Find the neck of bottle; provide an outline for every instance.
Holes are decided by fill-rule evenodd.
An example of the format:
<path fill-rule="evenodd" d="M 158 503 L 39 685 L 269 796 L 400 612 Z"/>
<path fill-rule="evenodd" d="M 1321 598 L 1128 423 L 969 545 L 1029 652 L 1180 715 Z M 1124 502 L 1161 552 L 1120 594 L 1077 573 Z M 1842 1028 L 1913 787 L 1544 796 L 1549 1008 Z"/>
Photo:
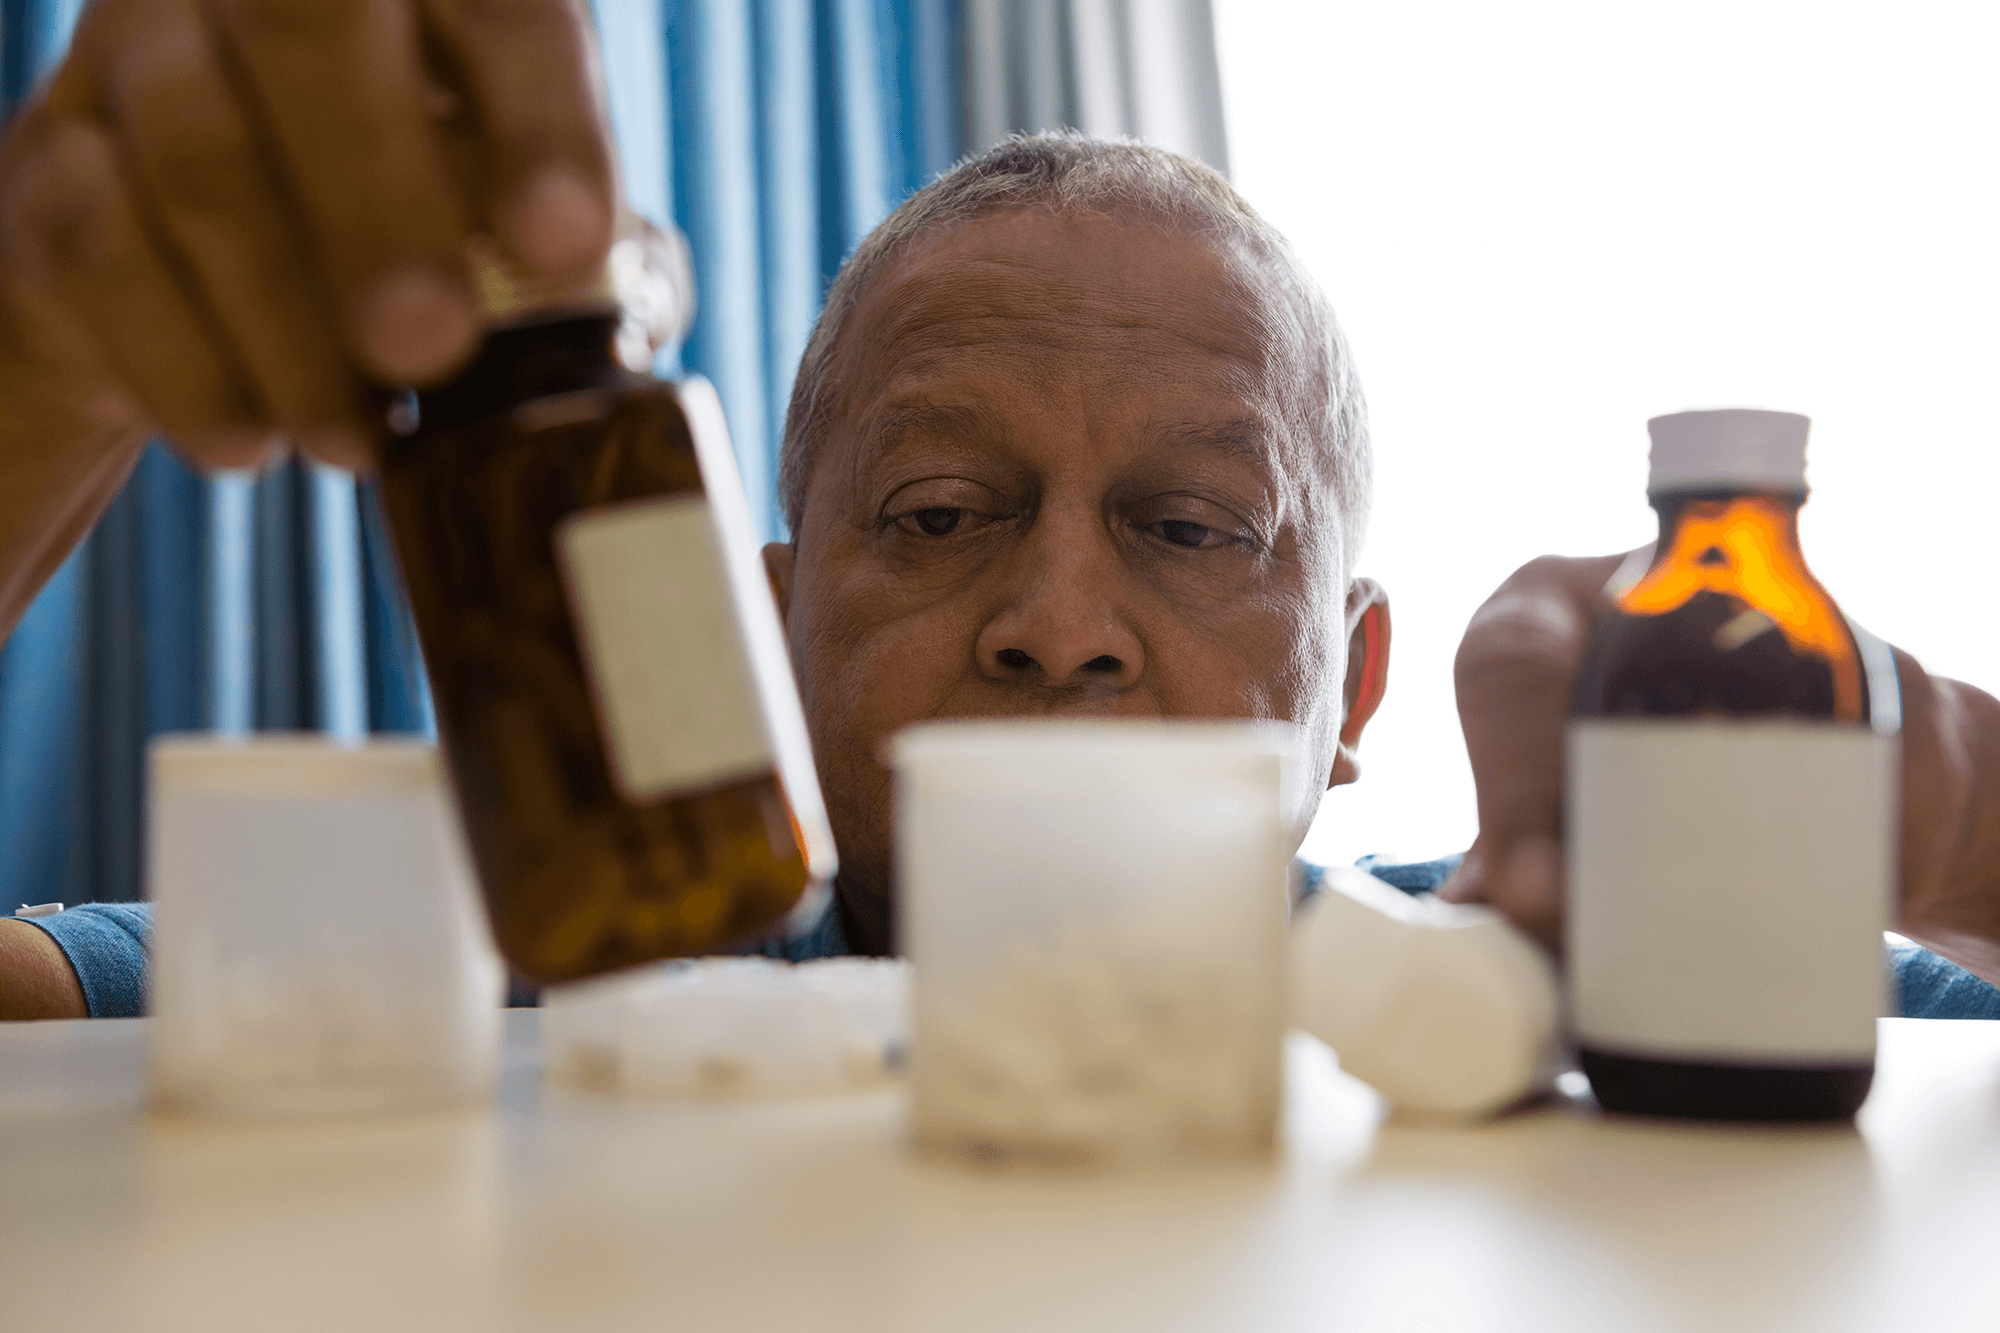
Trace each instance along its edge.
<path fill-rule="evenodd" d="M 1701 592 L 1724 594 L 1766 611 L 1827 599 L 1804 561 L 1798 538 L 1798 514 L 1805 498 L 1803 493 L 1714 489 L 1654 494 L 1651 499 L 1659 515 L 1660 531 L 1650 564 L 1638 583 L 1616 594 L 1622 609 L 1637 614 L 1665 614 Z"/>
<path fill-rule="evenodd" d="M 1754 535 L 1768 550 L 1788 556 L 1795 562 L 1804 565 L 1798 534 L 1798 515 L 1807 497 L 1805 491 L 1783 492 L 1712 489 L 1699 491 L 1653 493 L 1648 498 L 1659 519 L 1659 536 L 1652 563 L 1658 564 L 1674 549 L 1676 536 L 1688 521 L 1706 522 L 1726 513 L 1735 527 L 1747 536 Z"/>
<path fill-rule="evenodd" d="M 1622 615 L 1677 625 L 1707 645 L 1701 650 L 1742 678 L 1723 711 L 1786 711 L 1859 722 L 1867 717 L 1866 696 L 1856 644 L 1837 606 L 1809 570 L 1800 551 L 1797 522 L 1804 493 L 1714 489 L 1653 495 L 1660 518 L 1660 536 L 1650 565 L 1637 581 L 1612 593 Z M 1746 701 L 1764 689 L 1760 674 L 1781 685 L 1803 663 L 1819 683 L 1782 706 L 1752 708 Z M 1806 704 L 1806 694 L 1827 695 L 1820 704 Z"/>
<path fill-rule="evenodd" d="M 482 421 L 507 415 L 530 401 L 593 389 L 614 389 L 634 378 L 613 355 L 613 344 L 620 321 L 616 311 L 583 310 L 523 321 L 489 330 L 474 360 L 451 382 L 416 394 L 402 426 L 392 425 L 393 433 L 404 436 L 470 428 Z"/>

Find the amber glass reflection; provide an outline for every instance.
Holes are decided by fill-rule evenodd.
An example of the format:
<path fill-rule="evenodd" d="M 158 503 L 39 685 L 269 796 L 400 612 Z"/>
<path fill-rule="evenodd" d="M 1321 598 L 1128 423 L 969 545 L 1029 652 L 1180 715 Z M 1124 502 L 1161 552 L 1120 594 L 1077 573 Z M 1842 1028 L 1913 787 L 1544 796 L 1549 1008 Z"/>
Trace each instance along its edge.
<path fill-rule="evenodd" d="M 1579 684 L 1576 713 L 1583 716 L 1790 716 L 1862 724 L 1868 716 L 1866 685 L 1856 644 L 1838 607 L 1805 565 L 1796 534 L 1800 497 L 1772 495 L 1660 496 L 1661 536 L 1653 562 L 1638 581 L 1614 595 L 1615 608 L 1601 617 Z"/>
<path fill-rule="evenodd" d="M 428 667 L 443 746 L 499 946 L 516 969 L 545 982 L 573 979 L 661 957 L 710 953 L 771 931 L 797 899 L 809 877 L 794 824 L 774 773 L 643 804 L 627 803 L 614 785 L 557 565 L 554 528 L 572 513 L 644 497 L 702 490 L 687 421 L 671 386 L 622 371 L 609 356 L 615 321 L 606 316 L 495 332 L 475 365 L 453 385 L 418 401 L 416 430 L 386 445 L 382 492 Z"/>

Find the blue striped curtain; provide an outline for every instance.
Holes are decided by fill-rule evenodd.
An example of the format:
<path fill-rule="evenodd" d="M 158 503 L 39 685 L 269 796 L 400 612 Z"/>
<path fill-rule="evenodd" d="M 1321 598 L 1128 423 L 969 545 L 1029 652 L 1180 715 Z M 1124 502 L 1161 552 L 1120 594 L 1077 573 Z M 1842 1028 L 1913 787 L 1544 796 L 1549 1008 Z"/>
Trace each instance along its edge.
<path fill-rule="evenodd" d="M 697 315 L 683 354 L 685 366 L 713 379 L 724 404 L 763 537 L 782 535 L 774 494 L 777 442 L 795 368 L 825 291 L 843 258 L 902 198 L 944 169 L 963 151 L 959 94 L 959 20 L 956 0 L 598 0 L 599 19 L 609 39 L 614 24 L 642 24 L 655 14 L 664 42 L 606 43 L 616 125 L 635 205 L 676 222 L 690 240 L 698 289 Z M 648 108 L 627 105 L 626 89 L 640 85 L 622 66 L 663 47 L 666 54 L 667 120 L 672 127 L 658 181 L 665 197 L 649 198 L 639 192 L 649 139 Z"/>
<path fill-rule="evenodd" d="M 320 729 L 342 734 L 432 729 L 420 661 L 371 488 L 337 472 L 289 461 L 264 475 L 198 476 L 155 444 L 95 530 L 56 574 L 0 654 L 0 910 L 25 902 L 139 898 L 143 742 L 168 729 Z M 662 367 L 697 369 L 718 383 L 753 503 L 767 535 L 781 530 L 773 490 L 777 436 L 796 360 L 837 263 L 894 204 L 962 152 L 958 0 L 597 0 L 608 88 L 628 194 L 642 213 L 681 225 L 692 245 L 701 303 L 686 348 Z M 82 0 L 0 0 L 0 97 L 9 111 L 62 52 Z"/>

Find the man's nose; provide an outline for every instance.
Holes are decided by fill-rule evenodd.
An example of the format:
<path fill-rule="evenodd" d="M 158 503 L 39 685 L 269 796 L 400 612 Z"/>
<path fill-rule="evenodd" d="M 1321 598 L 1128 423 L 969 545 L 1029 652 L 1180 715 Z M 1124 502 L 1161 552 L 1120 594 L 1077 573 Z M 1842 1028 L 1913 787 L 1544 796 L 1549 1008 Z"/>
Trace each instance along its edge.
<path fill-rule="evenodd" d="M 981 671 L 991 679 L 1044 685 L 1125 688 L 1139 681 L 1145 666 L 1143 645 L 1129 622 L 1123 563 L 1101 524 L 1081 521 L 1065 525 L 1051 524 L 1017 552 L 1009 570 L 1016 584 L 998 612 L 983 627 L 975 647 Z"/>

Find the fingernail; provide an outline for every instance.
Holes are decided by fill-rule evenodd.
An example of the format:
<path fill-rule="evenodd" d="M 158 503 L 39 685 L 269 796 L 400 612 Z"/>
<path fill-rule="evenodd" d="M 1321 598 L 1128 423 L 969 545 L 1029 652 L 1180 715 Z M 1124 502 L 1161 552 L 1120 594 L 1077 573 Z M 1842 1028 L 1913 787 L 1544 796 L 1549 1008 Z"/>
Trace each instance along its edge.
<path fill-rule="evenodd" d="M 467 292 L 428 265 L 412 264 L 395 271 L 378 283 L 361 302 L 359 312 L 361 350 L 369 368 L 386 381 L 397 384 L 429 382 L 456 368 L 470 352 L 477 333 L 477 324 Z"/>
<path fill-rule="evenodd" d="M 277 434 L 270 429 L 251 426 L 229 426 L 203 431 L 183 443 L 183 453 L 203 470 L 242 470 L 258 468 L 271 455 L 279 442 Z"/>
<path fill-rule="evenodd" d="M 328 425 L 303 428 L 295 432 L 295 441 L 301 450 L 326 465 L 357 472 L 372 472 L 376 464 L 374 449 L 359 431 L 345 426 Z"/>
<path fill-rule="evenodd" d="M 610 244 L 610 217 L 603 189 L 577 168 L 562 163 L 540 168 L 517 195 L 505 213 L 508 243 L 519 257 L 544 272 L 560 273 L 579 268 L 595 259 Z"/>

